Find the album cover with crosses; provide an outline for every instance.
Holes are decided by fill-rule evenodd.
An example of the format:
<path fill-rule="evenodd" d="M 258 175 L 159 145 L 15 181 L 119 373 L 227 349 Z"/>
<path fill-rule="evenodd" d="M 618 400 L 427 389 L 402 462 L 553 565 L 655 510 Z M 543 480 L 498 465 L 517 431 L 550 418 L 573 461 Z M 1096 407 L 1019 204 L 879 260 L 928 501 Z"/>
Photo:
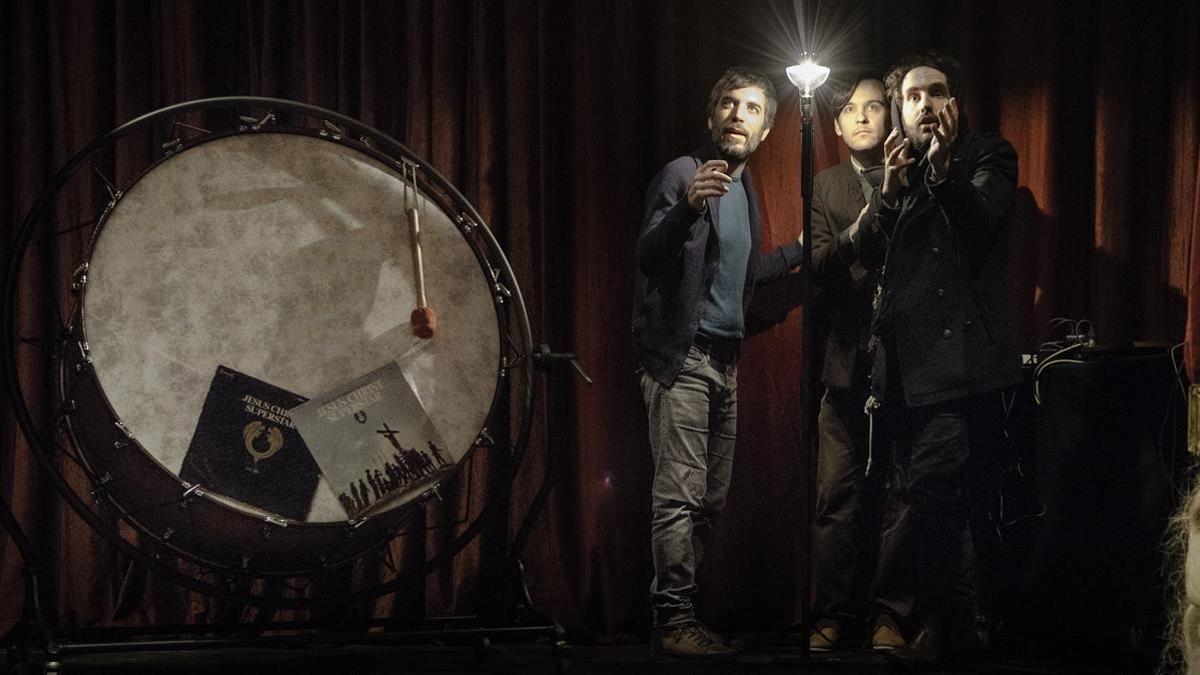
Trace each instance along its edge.
<path fill-rule="evenodd" d="M 358 517 L 414 498 L 444 477 L 453 467 L 453 459 L 400 365 L 392 361 L 336 389 L 320 394 L 290 411 L 291 418 L 306 441 L 319 467 L 348 515 Z"/>

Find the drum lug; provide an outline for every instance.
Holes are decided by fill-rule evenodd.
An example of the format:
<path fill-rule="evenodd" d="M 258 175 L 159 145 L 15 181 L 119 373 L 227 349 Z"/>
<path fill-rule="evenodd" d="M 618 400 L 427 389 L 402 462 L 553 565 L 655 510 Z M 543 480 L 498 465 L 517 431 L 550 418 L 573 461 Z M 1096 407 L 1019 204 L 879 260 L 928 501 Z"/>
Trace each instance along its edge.
<path fill-rule="evenodd" d="M 170 157 L 181 150 L 183 145 L 182 138 L 176 137 L 161 144 L 161 149 L 165 157 Z"/>
<path fill-rule="evenodd" d="M 117 428 L 121 430 L 122 434 L 125 434 L 125 438 L 118 438 L 118 440 L 113 441 L 113 449 L 119 450 L 124 448 L 130 444 L 130 438 L 134 437 L 130 434 L 130 430 L 126 429 L 124 424 L 121 423 L 121 420 L 117 420 L 112 424 L 115 424 Z"/>
<path fill-rule="evenodd" d="M 174 528 L 168 526 L 163 532 L 160 539 L 164 542 L 166 542 L 172 537 L 175 532 Z"/>
<path fill-rule="evenodd" d="M 193 494 L 199 495 L 203 495 L 200 484 L 195 484 L 187 487 L 182 494 L 179 501 L 179 506 L 181 510 L 187 510 Z"/>
<path fill-rule="evenodd" d="M 345 135 L 345 131 L 340 127 L 327 120 L 322 120 L 325 128 L 318 132 L 320 136 L 330 138 L 336 141 L 341 140 Z"/>
<path fill-rule="evenodd" d="M 75 269 L 72 275 L 72 281 L 71 290 L 76 294 L 80 294 L 86 285 L 88 278 L 87 274 L 89 270 L 89 262 L 85 261 Z"/>
<path fill-rule="evenodd" d="M 271 537 L 275 528 L 286 528 L 289 522 L 285 519 L 279 518 L 272 516 L 265 516 L 261 534 L 262 541 L 268 541 Z"/>
<path fill-rule="evenodd" d="M 494 447 L 495 443 L 494 439 L 490 434 L 486 427 L 481 429 L 475 441 L 475 447 Z"/>
<path fill-rule="evenodd" d="M 106 472 L 97 478 L 90 492 L 90 494 L 95 504 L 100 504 L 103 498 L 108 497 L 104 488 L 112 479 L 110 472 Z"/>
<path fill-rule="evenodd" d="M 115 420 L 114 425 L 125 435 L 128 440 L 133 440 L 134 438 L 133 434 L 132 434 L 121 420 Z"/>
<path fill-rule="evenodd" d="M 239 116 L 239 119 L 247 124 L 239 125 L 239 131 L 244 131 L 249 130 L 254 131 L 258 131 L 267 126 L 274 124 L 276 118 L 274 112 L 267 112 L 265 116 L 260 119 L 250 116 Z"/>
<path fill-rule="evenodd" d="M 90 347 L 86 341 L 77 341 L 76 345 L 79 351 L 80 357 L 80 361 L 75 364 L 75 370 L 78 372 L 82 372 L 86 366 L 90 366 L 92 363 L 92 359 L 90 355 Z"/>

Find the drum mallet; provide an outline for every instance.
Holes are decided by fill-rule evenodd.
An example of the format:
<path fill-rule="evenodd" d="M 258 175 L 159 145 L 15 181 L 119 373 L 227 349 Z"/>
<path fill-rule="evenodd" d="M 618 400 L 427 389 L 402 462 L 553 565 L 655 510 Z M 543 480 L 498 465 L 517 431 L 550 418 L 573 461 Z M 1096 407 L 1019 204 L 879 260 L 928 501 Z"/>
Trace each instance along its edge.
<path fill-rule="evenodd" d="M 436 312 L 428 304 L 426 296 L 420 235 L 420 220 L 418 208 L 412 204 L 419 202 L 416 179 L 416 167 L 405 162 L 406 178 L 411 177 L 411 182 L 405 180 L 405 211 L 408 221 L 418 306 L 411 312 L 410 319 L 413 333 L 420 338 L 429 339 L 434 336 L 437 326 Z M 410 188 L 413 196 L 410 203 Z"/>

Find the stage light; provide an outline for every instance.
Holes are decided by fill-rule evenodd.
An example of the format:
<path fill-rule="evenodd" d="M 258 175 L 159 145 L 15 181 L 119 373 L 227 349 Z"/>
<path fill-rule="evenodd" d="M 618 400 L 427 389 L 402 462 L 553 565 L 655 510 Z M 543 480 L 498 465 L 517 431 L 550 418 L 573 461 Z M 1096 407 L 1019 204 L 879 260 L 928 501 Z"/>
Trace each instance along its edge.
<path fill-rule="evenodd" d="M 815 90 L 826 81 L 830 73 L 830 68 L 818 64 L 811 54 L 804 53 L 801 63 L 786 68 L 787 77 L 798 89 L 800 94 L 802 115 L 805 120 L 810 119 L 812 108 L 812 101 Z"/>
<path fill-rule="evenodd" d="M 830 72 L 829 68 L 818 64 L 810 60 L 807 60 L 803 63 L 787 67 L 786 73 L 790 81 L 801 90 L 801 96 L 812 96 L 814 91 L 827 80 Z"/>

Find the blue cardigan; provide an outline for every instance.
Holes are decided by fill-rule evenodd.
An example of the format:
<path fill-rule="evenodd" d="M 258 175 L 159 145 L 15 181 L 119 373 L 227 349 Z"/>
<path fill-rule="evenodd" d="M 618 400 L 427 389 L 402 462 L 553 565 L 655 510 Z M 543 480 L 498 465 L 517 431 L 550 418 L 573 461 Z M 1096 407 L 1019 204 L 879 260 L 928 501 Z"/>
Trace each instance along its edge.
<path fill-rule="evenodd" d="M 706 161 L 717 158 L 716 148 L 708 144 L 692 152 L 674 159 L 659 171 L 647 189 L 642 227 L 636 246 L 636 270 L 633 328 L 635 350 L 640 364 L 658 382 L 669 387 L 678 375 L 689 347 L 693 342 L 720 257 L 718 229 L 718 197 L 709 198 L 706 210 L 701 213 L 692 208 L 686 198 L 688 188 L 697 169 Z M 802 248 L 796 240 L 768 252 L 761 252 L 761 218 L 750 174 L 747 170 L 741 175 L 748 199 L 752 254 L 749 259 L 743 294 L 743 313 L 749 306 L 756 286 L 781 278 L 800 263 Z"/>

